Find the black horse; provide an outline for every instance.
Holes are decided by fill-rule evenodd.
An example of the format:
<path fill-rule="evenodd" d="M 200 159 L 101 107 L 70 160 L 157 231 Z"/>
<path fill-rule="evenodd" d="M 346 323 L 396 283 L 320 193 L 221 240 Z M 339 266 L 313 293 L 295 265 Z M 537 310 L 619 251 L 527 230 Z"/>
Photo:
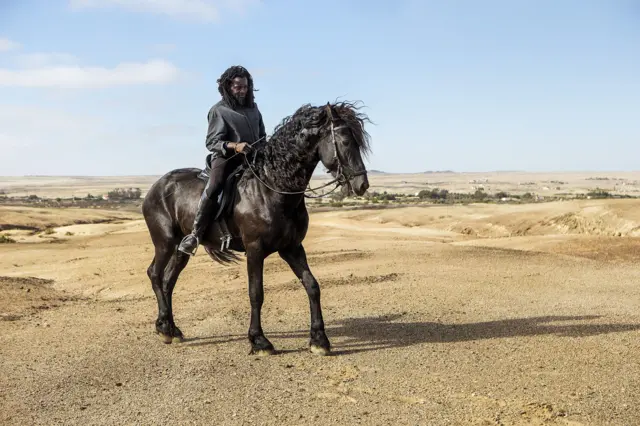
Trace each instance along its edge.
<path fill-rule="evenodd" d="M 216 218 L 212 218 L 201 244 L 213 259 L 221 263 L 227 263 L 239 259 L 231 250 L 246 253 L 251 312 L 248 336 L 251 346 L 251 353 L 272 354 L 275 348 L 264 335 L 261 325 L 261 308 L 264 300 L 263 283 L 263 261 L 270 255 L 277 252 L 302 283 L 309 297 L 311 321 L 310 332 L 310 352 L 324 354 L 330 353 L 330 343 L 325 332 L 320 300 L 320 286 L 310 270 L 302 243 L 307 233 L 309 218 L 304 199 L 310 179 L 319 161 L 332 173 L 337 184 L 358 195 L 364 194 L 369 186 L 363 157 L 370 152 L 369 141 L 370 137 L 363 126 L 369 119 L 354 103 L 340 102 L 317 107 L 304 105 L 278 125 L 267 143 L 254 150 L 253 158 L 246 157 L 241 171 L 231 174 L 239 177 L 237 183 L 226 185 L 225 200 L 228 208 L 219 211 Z M 170 171 L 153 184 L 143 202 L 142 211 L 155 248 L 155 255 L 147 272 L 157 298 L 158 314 L 156 329 L 165 343 L 183 340 L 183 334 L 175 324 L 172 309 L 172 294 L 179 275 L 189 261 L 189 256 L 176 249 L 184 235 L 190 232 L 199 199 L 205 185 L 200 169 L 190 168 Z M 225 234 L 229 251 L 220 246 L 220 239 L 225 240 Z"/>

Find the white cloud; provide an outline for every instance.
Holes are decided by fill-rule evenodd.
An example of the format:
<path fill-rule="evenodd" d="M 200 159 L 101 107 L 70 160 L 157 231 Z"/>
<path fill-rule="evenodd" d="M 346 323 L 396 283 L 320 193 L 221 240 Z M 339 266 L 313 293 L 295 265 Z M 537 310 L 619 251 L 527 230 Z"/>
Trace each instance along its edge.
<path fill-rule="evenodd" d="M 71 54 L 50 52 L 52 53 L 32 53 L 19 55 L 15 58 L 15 62 L 20 66 L 24 68 L 36 68 L 48 66 L 61 66 L 78 65 L 79 61 L 78 58 Z"/>
<path fill-rule="evenodd" d="M 4 38 L 0 38 L 0 52 L 4 52 L 18 49 L 22 46 L 19 43 L 11 41 L 11 40 Z"/>
<path fill-rule="evenodd" d="M 75 144 L 78 140 L 82 140 L 82 134 L 85 138 L 90 139 L 96 128 L 102 125 L 101 120 L 95 117 L 72 115 L 59 109 L 52 109 L 30 106 L 6 105 L 0 105 L 0 148 L 4 150 L 9 148 L 26 149 L 33 153 L 42 152 L 50 146 L 52 138 L 61 141 L 68 147 Z"/>
<path fill-rule="evenodd" d="M 73 89 L 101 88 L 141 84 L 166 84 L 176 80 L 181 76 L 181 71 L 171 63 L 163 60 L 154 60 L 144 63 L 121 63 L 113 68 L 70 66 L 52 66 L 37 68 L 30 68 L 18 70 L 0 69 L 0 87 L 56 88 Z"/>
<path fill-rule="evenodd" d="M 195 125 L 183 122 L 172 122 L 170 110 L 164 125 L 138 124 L 131 126 L 118 110 L 89 109 L 65 110 L 55 107 L 45 107 L 30 105 L 7 104 L 0 104 L 0 150 L 2 157 L 0 164 L 0 176 L 25 175 L 106 175 L 129 174 L 161 174 L 173 168 L 184 167 L 202 167 L 207 152 L 202 141 L 205 124 Z M 193 141 L 193 148 L 185 149 L 184 141 Z"/>
<path fill-rule="evenodd" d="M 77 9 L 86 8 L 121 7 L 136 12 L 147 12 L 166 15 L 174 18 L 194 20 L 205 22 L 213 22 L 219 19 L 221 9 L 229 9 L 237 13 L 243 13 L 250 7 L 259 4 L 261 0 L 69 0 L 70 6 Z"/>

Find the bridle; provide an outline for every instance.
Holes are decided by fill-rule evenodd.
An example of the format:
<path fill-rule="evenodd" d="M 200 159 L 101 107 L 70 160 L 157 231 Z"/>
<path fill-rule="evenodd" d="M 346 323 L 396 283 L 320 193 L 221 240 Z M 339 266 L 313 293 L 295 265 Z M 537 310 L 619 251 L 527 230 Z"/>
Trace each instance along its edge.
<path fill-rule="evenodd" d="M 304 194 L 306 198 L 322 198 L 331 194 L 341 186 L 348 185 L 349 179 L 366 174 L 366 169 L 354 171 L 349 167 L 344 165 L 339 156 L 338 151 L 338 146 L 335 135 L 334 118 L 329 104 L 325 106 L 330 120 L 331 137 L 334 150 L 333 161 L 337 163 L 336 172 L 336 178 L 321 186 L 314 188 L 308 188 L 302 191 L 289 192 L 287 191 L 280 191 L 271 187 L 260 178 L 245 155 L 244 161 L 255 177 L 260 182 L 269 189 L 279 194 L 286 195 L 297 195 Z M 316 196 L 308 195 L 306 194 L 310 192 L 314 193 L 318 190 L 334 184 L 335 182 L 336 186 L 328 193 Z M 345 173 L 345 169 L 351 171 L 348 175 Z M 336 129 L 343 128 L 341 126 Z M 254 144 L 259 142 L 258 140 Z"/>
<path fill-rule="evenodd" d="M 335 136 L 334 120 L 331 108 L 327 103 L 326 109 L 330 119 L 330 123 L 332 142 L 334 146 L 334 154 L 333 158 L 337 165 L 336 171 L 338 182 L 342 185 L 347 183 L 350 178 L 353 178 L 361 175 L 366 174 L 366 169 L 358 171 L 354 171 L 350 168 L 344 166 L 339 157 L 338 153 L 338 149 L 337 142 Z M 349 169 L 351 172 L 348 177 L 344 171 L 345 168 Z M 342 128 L 344 126 L 340 126 L 338 129 Z"/>

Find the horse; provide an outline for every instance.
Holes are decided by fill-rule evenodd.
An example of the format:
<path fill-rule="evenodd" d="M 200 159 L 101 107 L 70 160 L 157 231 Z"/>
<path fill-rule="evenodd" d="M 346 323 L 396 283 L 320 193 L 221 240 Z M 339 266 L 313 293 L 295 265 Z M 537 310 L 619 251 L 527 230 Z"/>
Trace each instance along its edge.
<path fill-rule="evenodd" d="M 271 137 L 253 150 L 252 160 L 245 154 L 240 170 L 234 170 L 217 199 L 223 204 L 212 217 L 200 243 L 213 260 L 223 265 L 239 261 L 238 253 L 245 253 L 248 278 L 248 290 L 251 310 L 248 337 L 251 348 L 249 354 L 268 355 L 276 353 L 274 347 L 264 334 L 261 324 L 261 309 L 264 301 L 263 272 L 265 258 L 277 252 L 288 265 L 306 290 L 310 306 L 310 328 L 309 349 L 312 354 L 330 355 L 331 345 L 326 334 L 320 299 L 320 285 L 310 269 L 303 243 L 309 226 L 309 215 L 305 203 L 312 174 L 320 161 L 334 178 L 333 182 L 349 194 L 363 195 L 370 185 L 363 160 L 370 152 L 370 136 L 365 129 L 365 122 L 371 122 L 358 103 L 343 101 L 319 106 L 303 105 L 276 126 Z M 164 343 L 184 342 L 184 335 L 175 323 L 172 306 L 172 295 L 179 276 L 188 263 L 191 256 L 177 250 L 178 244 L 191 230 L 198 203 L 206 182 L 199 167 L 170 170 L 151 186 L 143 201 L 142 212 L 156 252 L 147 271 L 157 302 L 158 314 L 154 329 Z"/>

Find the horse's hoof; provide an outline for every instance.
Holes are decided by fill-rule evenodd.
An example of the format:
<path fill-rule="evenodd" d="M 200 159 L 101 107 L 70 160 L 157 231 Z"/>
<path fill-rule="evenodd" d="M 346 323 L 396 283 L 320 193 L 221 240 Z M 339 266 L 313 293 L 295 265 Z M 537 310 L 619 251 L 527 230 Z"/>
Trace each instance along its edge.
<path fill-rule="evenodd" d="M 161 341 L 166 344 L 171 344 L 173 339 L 174 338 L 170 335 L 169 335 L 162 333 L 158 333 L 159 336 Z"/>
<path fill-rule="evenodd" d="M 261 356 L 259 357 L 266 356 L 275 355 L 275 349 L 270 348 L 268 349 L 264 349 L 252 350 L 251 353 L 252 355 Z"/>
<path fill-rule="evenodd" d="M 183 343 L 184 341 L 184 336 L 173 336 L 172 339 L 172 343 Z"/>
<path fill-rule="evenodd" d="M 254 337 L 249 337 L 251 348 L 249 354 L 252 355 L 263 356 L 272 355 L 276 353 L 274 346 L 262 335 Z"/>
<path fill-rule="evenodd" d="M 310 352 L 313 354 L 322 356 L 326 356 L 330 354 L 330 349 L 317 345 L 310 345 Z"/>

